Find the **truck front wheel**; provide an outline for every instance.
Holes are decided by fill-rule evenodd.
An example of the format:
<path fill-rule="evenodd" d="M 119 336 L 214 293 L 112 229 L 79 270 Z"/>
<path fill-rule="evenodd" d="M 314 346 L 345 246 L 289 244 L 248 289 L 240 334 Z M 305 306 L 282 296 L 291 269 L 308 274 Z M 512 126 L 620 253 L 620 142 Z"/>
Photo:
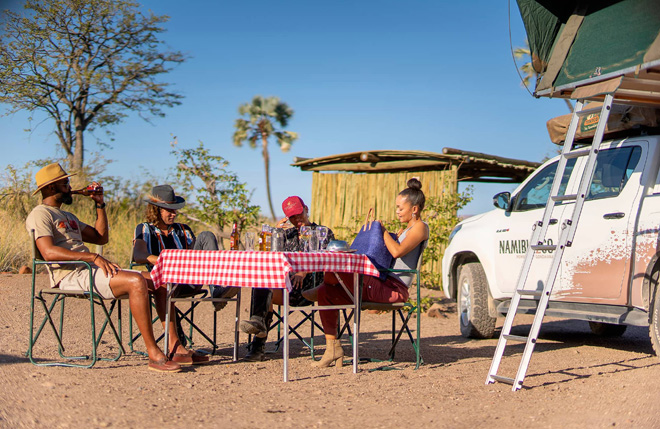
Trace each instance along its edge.
<path fill-rule="evenodd" d="M 653 292 L 650 324 L 649 329 L 649 333 L 653 349 L 656 355 L 656 356 L 660 356 L 660 293 L 658 286 L 656 286 Z"/>
<path fill-rule="evenodd" d="M 496 318 L 490 317 L 488 309 L 488 283 L 481 264 L 477 262 L 471 262 L 461 265 L 458 269 L 458 310 L 460 330 L 463 337 L 470 338 L 493 338 L 495 331 Z"/>

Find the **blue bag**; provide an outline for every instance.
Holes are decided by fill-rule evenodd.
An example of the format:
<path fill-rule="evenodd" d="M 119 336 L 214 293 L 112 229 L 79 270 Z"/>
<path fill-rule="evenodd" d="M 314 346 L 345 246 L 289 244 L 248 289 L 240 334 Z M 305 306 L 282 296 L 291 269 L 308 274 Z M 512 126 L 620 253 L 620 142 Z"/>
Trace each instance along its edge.
<path fill-rule="evenodd" d="M 393 267 L 394 259 L 385 245 L 383 237 L 383 229 L 380 223 L 369 221 L 370 216 L 373 216 L 373 209 L 370 209 L 364 224 L 360 229 L 358 233 L 350 247 L 356 250 L 356 253 L 366 255 L 378 270 L 387 269 Z M 385 280 L 389 274 L 383 271 L 379 276 L 380 280 Z M 395 234 L 389 233 L 396 241 L 397 239 Z"/>

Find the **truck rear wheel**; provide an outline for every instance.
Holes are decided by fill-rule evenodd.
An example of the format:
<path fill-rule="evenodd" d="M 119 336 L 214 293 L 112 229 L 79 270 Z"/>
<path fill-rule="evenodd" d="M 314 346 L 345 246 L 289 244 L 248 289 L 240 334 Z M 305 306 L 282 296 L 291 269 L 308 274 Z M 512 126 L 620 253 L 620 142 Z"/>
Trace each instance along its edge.
<path fill-rule="evenodd" d="M 608 323 L 588 321 L 591 332 L 597 335 L 607 337 L 615 337 L 623 335 L 627 329 L 627 325 L 612 324 Z"/>
<path fill-rule="evenodd" d="M 496 318 L 490 317 L 488 309 L 488 283 L 481 264 L 477 262 L 470 262 L 459 266 L 458 271 L 458 310 L 460 330 L 463 337 L 470 338 L 493 338 L 495 331 Z"/>
<path fill-rule="evenodd" d="M 649 334 L 654 352 L 655 352 L 656 356 L 660 356 L 660 293 L 658 286 L 656 286 L 653 292 L 652 301 L 651 316 L 649 328 Z"/>

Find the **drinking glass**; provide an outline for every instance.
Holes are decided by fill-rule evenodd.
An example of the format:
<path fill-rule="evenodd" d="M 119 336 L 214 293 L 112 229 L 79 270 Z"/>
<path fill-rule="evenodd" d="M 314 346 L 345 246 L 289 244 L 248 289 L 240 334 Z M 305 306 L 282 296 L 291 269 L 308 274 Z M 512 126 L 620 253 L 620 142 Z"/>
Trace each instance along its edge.
<path fill-rule="evenodd" d="M 316 228 L 316 229 L 319 239 L 319 246 L 321 250 L 325 250 L 327 248 L 327 244 L 328 228 L 324 226 L 320 226 Z"/>
<path fill-rule="evenodd" d="M 309 251 L 311 252 L 318 251 L 320 242 L 319 235 L 317 230 L 313 230 L 310 232 L 309 241 Z"/>
<path fill-rule="evenodd" d="M 302 226 L 300 229 L 300 239 L 302 242 L 302 250 L 303 252 L 307 252 L 309 251 L 310 241 L 310 237 L 312 233 L 312 228 L 309 226 Z"/>
<path fill-rule="evenodd" d="M 253 232 L 246 232 L 244 238 L 244 240 L 245 250 L 249 251 L 253 251 L 255 246 L 256 234 Z"/>

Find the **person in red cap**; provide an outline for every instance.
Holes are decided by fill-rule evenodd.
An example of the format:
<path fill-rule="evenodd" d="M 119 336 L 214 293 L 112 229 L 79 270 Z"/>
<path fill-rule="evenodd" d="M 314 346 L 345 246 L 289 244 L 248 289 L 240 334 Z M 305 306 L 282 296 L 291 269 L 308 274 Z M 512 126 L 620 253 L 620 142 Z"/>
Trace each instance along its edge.
<path fill-rule="evenodd" d="M 254 339 L 248 347 L 250 352 L 243 358 L 247 361 L 263 361 L 265 357 L 264 350 L 268 332 L 273 316 L 273 304 L 283 305 L 283 294 L 281 289 L 274 290 L 268 289 L 253 289 L 251 303 L 251 319 L 241 321 L 240 328 L 245 333 L 254 335 Z M 290 196 L 281 204 L 285 217 L 277 223 L 277 227 L 285 229 L 285 238 L 284 251 L 303 251 L 303 242 L 299 238 L 301 226 L 310 226 L 315 229 L 321 226 L 310 221 L 308 208 L 299 196 Z M 323 281 L 323 273 L 312 273 L 299 272 L 290 274 L 290 279 L 293 289 L 289 295 L 289 303 L 293 306 L 306 306 L 316 299 L 315 289 Z M 333 232 L 328 228 L 327 241 L 335 240 Z"/>

